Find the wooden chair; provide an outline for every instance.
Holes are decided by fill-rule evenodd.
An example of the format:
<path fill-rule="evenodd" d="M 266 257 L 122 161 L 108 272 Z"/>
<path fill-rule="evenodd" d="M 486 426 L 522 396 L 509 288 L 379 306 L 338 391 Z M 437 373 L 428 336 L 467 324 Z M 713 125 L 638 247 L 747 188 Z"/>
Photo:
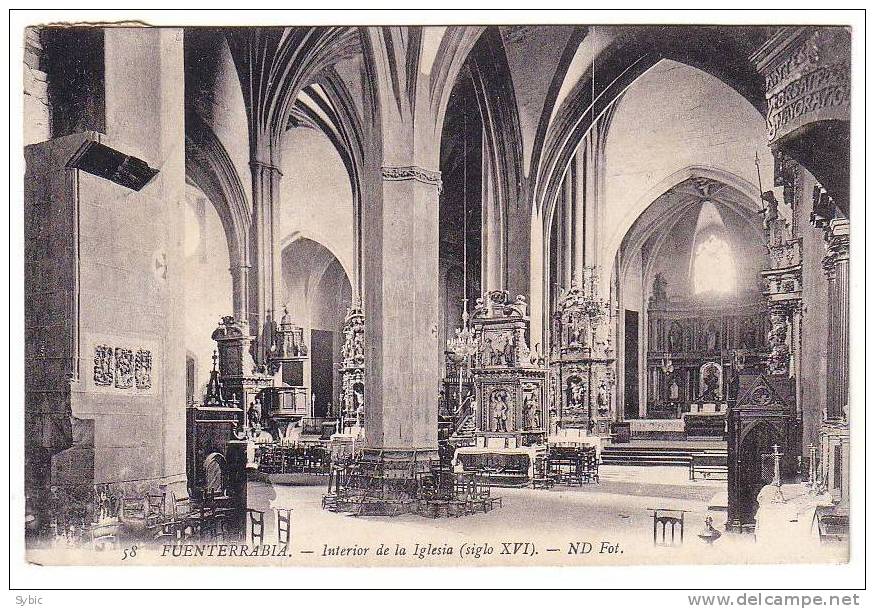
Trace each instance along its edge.
<path fill-rule="evenodd" d="M 230 508 L 220 508 L 218 504 L 218 499 L 216 493 L 211 489 L 205 489 L 203 493 L 203 498 L 198 510 L 198 531 L 200 538 L 214 541 L 220 539 L 224 541 L 226 536 L 227 526 L 227 518 Z"/>
<path fill-rule="evenodd" d="M 256 510 L 252 508 L 247 508 L 247 512 L 248 516 L 250 533 L 250 541 L 253 546 L 259 545 L 263 545 L 264 541 L 264 511 Z M 256 538 L 258 542 L 256 545 Z"/>
<path fill-rule="evenodd" d="M 598 474 L 599 464 L 597 454 L 595 447 L 586 447 L 582 449 L 579 462 L 581 482 L 592 483 L 599 483 L 599 472 Z"/>
<path fill-rule="evenodd" d="M 179 500 L 171 490 L 167 495 L 162 495 L 162 516 L 152 537 L 157 541 L 170 541 L 174 543 L 180 543 L 183 539 L 193 536 L 196 529 L 196 523 L 193 519 L 187 499 Z"/>
<path fill-rule="evenodd" d="M 555 477 L 550 475 L 548 461 L 545 459 L 536 460 L 533 468 L 534 470 L 534 474 L 532 480 L 532 487 L 538 489 L 547 489 L 552 488 L 555 484 Z"/>
<path fill-rule="evenodd" d="M 680 510 L 653 509 L 653 544 L 659 546 L 678 546 L 683 544 L 684 526 L 684 511 Z M 670 539 L 667 539 L 667 531 L 670 527 Z M 657 533 L 661 531 L 661 536 Z"/>
<path fill-rule="evenodd" d="M 277 540 L 278 544 L 288 546 L 290 542 L 291 524 L 291 515 L 292 509 L 288 508 L 277 508 Z"/>
<path fill-rule="evenodd" d="M 118 539 L 119 527 L 118 523 L 114 523 L 104 524 L 96 523 L 91 525 L 90 530 L 90 534 L 92 549 L 98 551 L 113 550 L 118 549 Z"/>
<path fill-rule="evenodd" d="M 162 492 L 148 492 L 144 499 L 144 528 L 154 535 L 158 530 L 162 522 L 166 519 L 165 508 L 165 494 Z"/>

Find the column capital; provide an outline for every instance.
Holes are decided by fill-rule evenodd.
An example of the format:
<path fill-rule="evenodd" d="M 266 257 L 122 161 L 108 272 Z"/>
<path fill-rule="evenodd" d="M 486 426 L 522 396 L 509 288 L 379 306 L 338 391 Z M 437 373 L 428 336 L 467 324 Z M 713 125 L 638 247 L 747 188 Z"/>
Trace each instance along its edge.
<path fill-rule="evenodd" d="M 827 251 L 822 262 L 823 267 L 828 277 L 834 272 L 836 264 L 843 262 L 847 262 L 849 258 L 850 237 L 849 222 L 845 219 L 834 219 L 828 223 L 824 228 L 824 239 Z"/>
<path fill-rule="evenodd" d="M 407 166 L 385 166 L 381 167 L 381 171 L 383 179 L 389 181 L 399 181 L 414 180 L 428 185 L 437 186 L 439 193 L 442 189 L 442 185 L 441 172 L 430 170 L 413 165 Z"/>

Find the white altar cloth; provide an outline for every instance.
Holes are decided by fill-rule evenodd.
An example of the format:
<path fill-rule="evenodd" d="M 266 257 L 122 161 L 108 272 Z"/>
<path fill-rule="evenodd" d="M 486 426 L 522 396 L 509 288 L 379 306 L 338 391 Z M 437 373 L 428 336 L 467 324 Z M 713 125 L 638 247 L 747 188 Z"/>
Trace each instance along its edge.
<path fill-rule="evenodd" d="M 807 486 L 800 484 L 788 484 L 781 487 L 780 492 L 783 497 L 783 502 L 773 501 L 777 494 L 777 486 L 765 485 L 757 497 L 758 509 L 756 515 L 755 535 L 757 543 L 777 544 L 796 543 L 819 543 L 816 521 L 816 510 L 818 506 L 832 505 L 831 498 L 827 495 L 811 495 Z"/>
<path fill-rule="evenodd" d="M 454 472 L 459 473 L 464 471 L 458 456 L 465 454 L 485 454 L 518 455 L 526 455 L 528 458 L 528 475 L 530 479 L 534 477 L 534 465 L 538 451 L 536 447 L 527 447 L 505 448 L 501 447 L 491 448 L 471 446 L 467 447 L 460 447 L 455 450 L 452 463 Z"/>

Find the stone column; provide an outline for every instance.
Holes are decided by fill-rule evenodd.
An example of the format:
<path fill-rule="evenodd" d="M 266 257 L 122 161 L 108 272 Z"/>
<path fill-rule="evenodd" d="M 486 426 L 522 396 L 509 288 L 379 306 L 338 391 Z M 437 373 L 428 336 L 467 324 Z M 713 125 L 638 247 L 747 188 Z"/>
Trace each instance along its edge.
<path fill-rule="evenodd" d="M 570 289 L 572 278 L 573 242 L 574 238 L 572 208 L 573 210 L 570 166 L 563 178 L 563 183 L 560 190 L 561 214 L 562 221 L 560 237 L 561 243 L 560 256 L 561 260 L 560 273 L 560 288 Z"/>
<path fill-rule="evenodd" d="M 821 429 L 821 479 L 832 496 L 842 505 L 847 505 L 849 500 L 849 425 L 848 421 L 849 347 L 849 224 L 846 219 L 837 218 L 830 221 L 825 228 L 825 237 L 827 244 L 827 253 L 823 261 L 828 284 L 828 325 L 827 329 L 826 400 L 824 419 Z"/>
<path fill-rule="evenodd" d="M 584 162 L 585 188 L 584 196 L 585 204 L 584 233 L 584 258 L 586 266 L 597 266 L 597 248 L 596 238 L 597 230 L 596 217 L 597 183 L 598 176 L 597 169 L 598 147 L 598 122 L 591 127 L 589 134 L 583 143 Z"/>
<path fill-rule="evenodd" d="M 440 349 L 437 343 L 438 300 L 438 213 L 440 182 L 440 173 L 417 166 L 383 166 L 381 194 L 366 203 L 364 211 L 364 234 L 369 235 L 364 245 L 365 333 L 366 402 L 365 433 L 367 452 L 372 455 L 381 454 L 384 459 L 414 460 L 424 469 L 437 454 L 437 395 L 440 378 Z"/>
<path fill-rule="evenodd" d="M 255 355 L 256 362 L 261 365 L 265 363 L 272 335 L 275 306 L 275 279 L 274 262 L 275 250 L 274 219 L 276 203 L 279 199 L 281 172 L 275 162 L 256 159 L 250 162 L 252 175 L 253 203 L 253 242 L 255 269 L 255 277 L 250 279 L 250 289 L 255 291 L 252 300 L 255 304 L 256 311 L 250 311 L 250 327 L 256 330 L 257 344 Z M 261 156 L 270 157 L 268 152 Z"/>
<path fill-rule="evenodd" d="M 828 252 L 823 261 L 823 266 L 828 280 L 828 300 L 830 307 L 827 341 L 827 389 L 826 418 L 831 421 L 847 420 L 849 368 L 849 223 L 846 219 L 834 219 L 830 223 L 826 233 Z"/>
<path fill-rule="evenodd" d="M 493 160 L 484 135 L 483 142 L 482 169 L 482 226 L 481 283 L 483 292 L 505 289 L 504 252 L 503 225 L 501 211 L 502 204 L 496 187 Z"/>
<path fill-rule="evenodd" d="M 585 162 L 585 156 L 577 152 L 574 157 L 570 168 L 571 174 L 571 186 L 574 224 L 573 231 L 573 278 L 578 286 L 583 286 L 583 269 L 585 265 L 585 257 L 584 253 L 585 239 L 586 190 L 587 178 Z"/>
<path fill-rule="evenodd" d="M 250 265 L 243 263 L 233 263 L 229 269 L 232 279 L 232 302 L 233 316 L 237 319 L 243 319 L 247 320 L 251 319 L 252 312 L 249 310 L 248 301 L 248 296 L 250 289 Z"/>

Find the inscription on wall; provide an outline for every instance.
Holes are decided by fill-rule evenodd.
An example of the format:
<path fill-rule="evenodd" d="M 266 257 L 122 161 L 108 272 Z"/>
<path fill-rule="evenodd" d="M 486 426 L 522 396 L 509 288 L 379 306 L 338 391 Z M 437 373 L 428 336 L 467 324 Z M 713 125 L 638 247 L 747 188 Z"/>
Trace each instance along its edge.
<path fill-rule="evenodd" d="M 794 40 L 772 58 L 758 65 L 758 69 L 764 77 L 766 86 L 768 139 L 772 142 L 808 123 L 824 120 L 848 120 L 850 101 L 850 59 L 848 52 L 850 45 L 849 32 L 843 28 L 819 28 L 804 32 L 802 37 Z"/>

